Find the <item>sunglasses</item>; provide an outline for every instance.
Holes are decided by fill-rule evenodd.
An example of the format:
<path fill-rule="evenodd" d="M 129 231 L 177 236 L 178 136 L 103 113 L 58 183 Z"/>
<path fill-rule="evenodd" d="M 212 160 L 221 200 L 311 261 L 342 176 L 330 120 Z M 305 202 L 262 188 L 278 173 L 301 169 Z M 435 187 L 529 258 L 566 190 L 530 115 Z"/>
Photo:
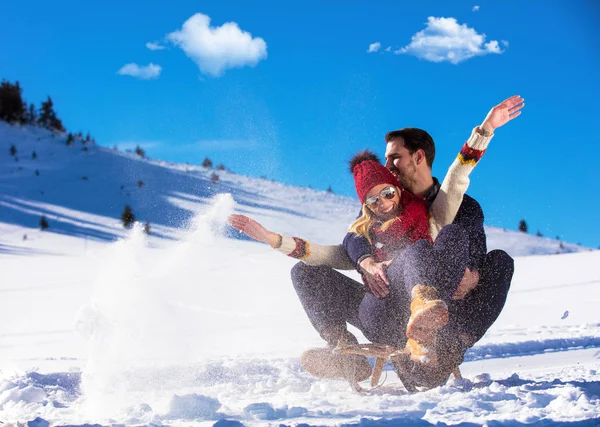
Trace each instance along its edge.
<path fill-rule="evenodd" d="M 397 192 L 395 188 L 396 187 L 389 186 L 382 189 L 379 195 L 376 195 L 369 197 L 365 200 L 365 204 L 370 207 L 378 203 L 380 199 L 380 197 L 386 199 L 393 199 Z"/>

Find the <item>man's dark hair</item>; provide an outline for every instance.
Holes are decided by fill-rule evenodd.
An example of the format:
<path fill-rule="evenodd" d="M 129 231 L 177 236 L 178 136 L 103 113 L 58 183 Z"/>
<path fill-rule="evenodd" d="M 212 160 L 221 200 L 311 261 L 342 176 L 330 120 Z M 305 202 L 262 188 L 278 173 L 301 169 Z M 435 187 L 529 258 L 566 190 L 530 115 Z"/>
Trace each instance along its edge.
<path fill-rule="evenodd" d="M 420 149 L 424 151 L 427 164 L 431 169 L 435 156 L 435 145 L 432 137 L 424 130 L 416 128 L 405 128 L 388 132 L 385 136 L 386 144 L 400 137 L 402 137 L 404 141 L 404 145 L 411 154 Z"/>

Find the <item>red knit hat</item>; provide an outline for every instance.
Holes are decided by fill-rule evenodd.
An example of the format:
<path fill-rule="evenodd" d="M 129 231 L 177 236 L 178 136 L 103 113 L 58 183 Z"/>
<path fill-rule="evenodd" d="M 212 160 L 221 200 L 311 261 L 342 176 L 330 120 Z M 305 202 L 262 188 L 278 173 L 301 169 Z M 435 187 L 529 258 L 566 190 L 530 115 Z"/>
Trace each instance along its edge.
<path fill-rule="evenodd" d="M 361 203 L 364 204 L 368 192 L 377 185 L 382 184 L 389 184 L 401 188 L 403 188 L 397 179 L 386 167 L 382 165 L 376 154 L 366 150 L 354 156 L 350 161 L 350 170 L 354 177 L 356 192 Z"/>

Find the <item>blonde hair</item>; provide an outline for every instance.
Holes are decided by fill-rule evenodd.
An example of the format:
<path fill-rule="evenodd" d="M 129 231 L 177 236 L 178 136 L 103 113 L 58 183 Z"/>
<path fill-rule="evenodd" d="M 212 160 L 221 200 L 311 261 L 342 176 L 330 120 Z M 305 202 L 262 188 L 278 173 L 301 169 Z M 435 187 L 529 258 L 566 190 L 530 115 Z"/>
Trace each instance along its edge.
<path fill-rule="evenodd" d="M 348 231 L 365 237 L 372 245 L 371 231 L 374 225 L 381 222 L 381 230 L 384 231 L 396 220 L 400 220 L 399 215 L 382 223 L 381 221 L 367 205 L 363 203 L 362 208 L 362 215 L 351 224 Z M 400 191 L 395 185 L 394 187 L 399 198 L 400 196 Z"/>

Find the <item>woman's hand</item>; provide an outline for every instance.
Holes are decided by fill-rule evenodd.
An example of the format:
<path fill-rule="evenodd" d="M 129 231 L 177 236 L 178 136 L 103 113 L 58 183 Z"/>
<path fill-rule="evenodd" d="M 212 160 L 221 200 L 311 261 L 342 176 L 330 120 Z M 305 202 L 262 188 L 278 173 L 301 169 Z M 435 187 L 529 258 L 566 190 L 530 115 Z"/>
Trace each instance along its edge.
<path fill-rule="evenodd" d="M 384 297 L 390 293 L 388 287 L 390 284 L 386 272 L 387 268 L 393 260 L 376 263 L 372 256 L 361 261 L 360 266 L 361 270 L 365 273 L 365 284 L 376 297 Z"/>
<path fill-rule="evenodd" d="M 517 117 L 521 114 L 521 110 L 524 106 L 524 99 L 518 95 L 515 95 L 505 100 L 491 109 L 484 121 L 480 127 L 489 133 L 493 133 L 498 128 L 504 125 L 511 120 Z"/>
<path fill-rule="evenodd" d="M 280 243 L 280 235 L 272 232 L 263 227 L 261 224 L 250 218 L 244 215 L 236 214 L 232 214 L 228 219 L 229 224 L 234 228 L 244 233 L 252 239 L 266 243 L 273 247 Z"/>

